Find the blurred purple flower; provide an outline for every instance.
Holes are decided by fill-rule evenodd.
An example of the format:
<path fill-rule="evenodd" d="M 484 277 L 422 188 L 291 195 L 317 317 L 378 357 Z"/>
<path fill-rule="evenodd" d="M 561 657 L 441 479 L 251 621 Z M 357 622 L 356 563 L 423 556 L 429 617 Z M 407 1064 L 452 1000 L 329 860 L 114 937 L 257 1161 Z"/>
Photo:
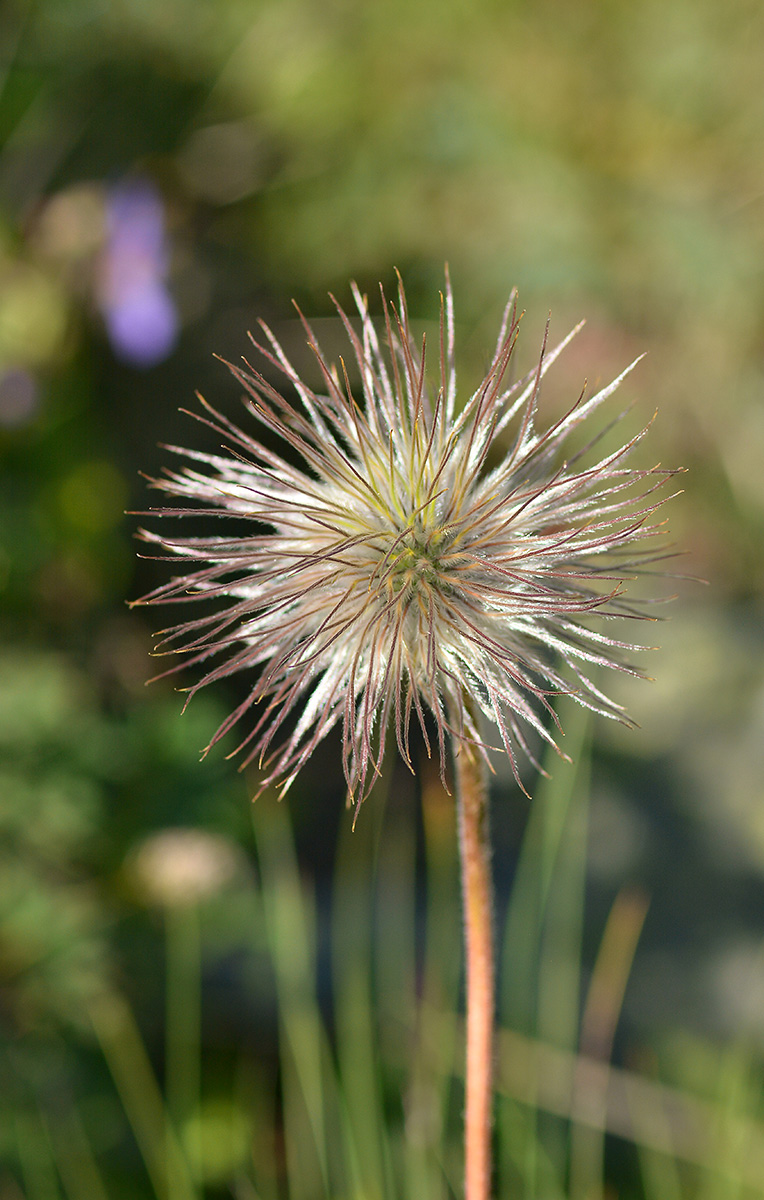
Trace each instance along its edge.
<path fill-rule="evenodd" d="M 37 382 L 30 372 L 20 367 L 9 367 L 0 374 L 0 426 L 11 429 L 23 426 L 35 416 L 39 402 L 39 391 Z"/>
<path fill-rule="evenodd" d="M 149 367 L 163 360 L 175 345 L 178 331 L 178 320 L 175 306 L 165 282 L 168 266 L 163 203 L 156 189 L 147 180 L 117 185 L 106 197 L 106 243 L 101 260 L 98 297 L 110 340 L 117 357 L 137 367 Z"/>

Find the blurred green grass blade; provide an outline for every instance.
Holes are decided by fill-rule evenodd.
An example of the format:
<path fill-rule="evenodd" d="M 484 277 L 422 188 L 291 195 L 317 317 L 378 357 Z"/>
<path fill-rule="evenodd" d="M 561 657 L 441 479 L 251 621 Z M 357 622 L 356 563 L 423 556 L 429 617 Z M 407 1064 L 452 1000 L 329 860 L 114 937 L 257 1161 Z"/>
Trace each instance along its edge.
<path fill-rule="evenodd" d="M 39 1117 L 28 1112 L 16 1112 L 13 1122 L 16 1146 L 26 1196 L 24 1200 L 60 1200 L 61 1194 L 58 1183 L 58 1175 L 53 1155 L 46 1131 Z"/>
<path fill-rule="evenodd" d="M 502 1128 L 511 1120 L 517 1124 L 513 1145 L 520 1145 L 525 1135 L 521 1113 L 542 1110 L 561 1119 L 605 1128 L 609 1134 L 646 1149 L 659 1160 L 683 1165 L 680 1179 L 687 1180 L 687 1200 L 715 1200 L 726 1193 L 719 1190 L 721 1173 L 743 1182 L 743 1196 L 764 1197 L 764 1126 L 757 1097 L 748 1093 L 745 1110 L 725 1111 L 719 1105 L 698 1097 L 695 1093 L 655 1081 L 640 1074 L 592 1058 L 585 1061 L 585 1070 L 599 1094 L 607 1095 L 607 1108 L 585 1106 L 586 1093 L 575 1094 L 576 1073 L 581 1069 L 581 1056 L 543 1044 L 508 1029 L 500 1029 L 497 1038 L 497 1064 L 496 1083 Z M 730 1149 L 726 1161 L 720 1151 L 719 1132 L 727 1127 Z M 499 1188 L 499 1195 L 523 1193 L 514 1174 L 507 1175 L 514 1188 Z M 757 1058 L 750 1059 L 751 1078 L 758 1088 L 761 1067 Z M 646 1192 L 646 1200 L 663 1200 L 659 1192 L 653 1197 Z M 703 1187 L 691 1181 L 705 1176 Z"/>
<path fill-rule="evenodd" d="M 451 1096 L 457 1078 L 462 1079 L 463 1065 L 457 1058 L 463 1051 L 458 1035 L 458 1006 L 463 957 L 461 899 L 454 797 L 447 794 L 432 763 L 426 763 L 420 772 L 426 878 L 426 905 L 422 960 L 419 974 L 415 1048 L 409 1094 L 408 1130 L 418 1141 L 419 1151 L 412 1165 L 417 1172 L 416 1192 L 439 1200 L 451 1194 L 450 1178 L 461 1178 L 463 1167 L 460 1137 L 456 1144 L 449 1143 L 447 1123 Z"/>
<path fill-rule="evenodd" d="M 397 1061 L 402 1043 L 409 1047 L 416 1002 L 416 965 L 415 832 L 411 810 L 397 802 L 379 845 L 377 890 L 379 897 L 375 918 L 373 969 L 376 982 L 384 1054 L 390 1042 L 390 1061 Z"/>
<path fill-rule="evenodd" d="M 560 852 L 563 847 L 563 836 L 570 807 L 579 786 L 588 728 L 588 712 L 568 698 L 562 697 L 558 706 L 560 718 L 566 730 L 565 748 L 573 762 L 562 761 L 550 748 L 546 757 L 547 777 L 539 776 L 531 804 L 507 913 L 502 944 L 500 992 L 500 1008 L 502 1020 L 511 1027 L 527 1033 L 535 1033 L 538 990 L 538 958 L 544 920 Z M 511 800 L 523 799 L 513 794 Z"/>
<path fill-rule="evenodd" d="M 186 1140 L 194 1129 L 200 1098 L 201 1003 L 200 950 L 197 905 L 191 903 L 165 905 L 166 991 L 165 1071 L 165 1096 L 170 1120 L 182 1141 L 191 1162 L 202 1162 L 198 1147 L 188 1147 Z"/>
<path fill-rule="evenodd" d="M 626 1094 L 626 1110 L 632 1129 L 639 1162 L 640 1178 L 645 1200 L 681 1200 L 696 1194 L 698 1187 L 690 1185 L 699 1175 L 694 1163 L 691 1176 L 685 1163 L 680 1169 L 680 1156 L 674 1135 L 676 1120 L 672 1120 L 670 1106 L 664 1098 L 661 1088 L 640 1077 L 640 1086 L 632 1095 Z M 688 1182 L 687 1190 L 683 1185 L 683 1177 Z M 692 1131 L 692 1122 L 685 1123 Z M 692 1140 L 698 1140 L 696 1132 Z"/>
<path fill-rule="evenodd" d="M 277 1103 L 275 1077 L 263 1069 L 260 1063 L 256 1069 L 252 1057 L 243 1049 L 237 1073 L 234 1093 L 241 1111 L 249 1114 L 251 1122 L 251 1182 L 244 1176 L 238 1177 L 233 1191 L 238 1200 L 240 1192 L 242 1200 L 279 1200 L 279 1163 L 277 1159 Z"/>
<path fill-rule="evenodd" d="M 651 1149 L 649 1146 L 638 1143 L 637 1148 L 640 1170 L 640 1176 L 645 1200 L 683 1200 L 683 1191 L 680 1174 L 676 1160 L 670 1156 Z"/>
<path fill-rule="evenodd" d="M 557 1164 L 552 1162 L 541 1144 L 536 1144 L 538 1133 L 537 1114 L 533 1106 L 499 1094 L 496 1105 L 497 1123 L 501 1136 L 505 1141 L 502 1183 L 496 1195 L 518 1196 L 525 1200 L 567 1200 L 567 1192 Z M 528 1161 L 527 1148 L 529 1140 L 534 1142 L 533 1171 L 528 1183 Z"/>
<path fill-rule="evenodd" d="M 388 1125 L 396 1180 L 404 1180 L 399 1191 L 404 1195 L 415 1195 L 410 1178 L 420 1152 L 409 1136 L 408 1122 L 412 1063 L 415 1042 L 416 984 L 416 842 L 414 818 L 416 800 L 414 784 L 405 775 L 399 783 L 394 805 L 390 805 L 378 846 L 375 915 L 372 952 L 372 969 L 375 985 L 380 1064 L 390 1064 L 386 1084 L 390 1096 L 400 1097 L 400 1128 L 391 1116 Z"/>
<path fill-rule="evenodd" d="M 573 762 L 564 762 L 550 749 L 547 756 L 548 777 L 540 776 L 531 805 L 508 908 L 502 945 L 499 1002 L 500 1020 L 504 1025 L 533 1036 L 541 1034 L 570 1050 L 576 1045 L 579 1006 L 580 950 L 586 868 L 586 836 L 588 796 L 588 766 L 587 761 L 588 711 L 564 696 L 557 707 L 566 732 L 565 747 Z M 540 1186 L 539 1131 L 532 1101 L 530 1114 L 513 1119 L 511 1106 L 501 1105 L 498 1112 L 499 1150 L 497 1165 L 501 1189 L 520 1172 L 523 1194 L 534 1198 Z M 552 1153 L 560 1180 L 565 1176 L 566 1145 L 559 1124 L 547 1126 L 555 1146 Z"/>
<path fill-rule="evenodd" d="M 76 1105 L 71 1103 L 53 1120 L 45 1118 L 45 1125 L 64 1190 L 69 1200 L 109 1200 L 108 1193 L 85 1128 Z"/>
<path fill-rule="evenodd" d="M 339 1076 L 341 1083 L 349 1176 L 353 1181 L 354 1193 L 366 1200 L 392 1199 L 395 1194 L 389 1143 L 386 1133 L 372 969 L 374 925 L 374 896 L 378 875 L 378 846 L 386 805 L 386 790 L 378 784 L 353 828 L 349 819 L 341 821 L 334 875 L 332 922 L 332 946 L 335 1022 Z"/>
<path fill-rule="evenodd" d="M 252 807 L 252 819 L 261 876 L 262 903 L 268 943 L 275 975 L 282 1046 L 282 1077 L 287 1166 L 291 1196 L 296 1200 L 306 1197 L 330 1196 L 326 1143 L 325 1100 L 322 1061 L 323 1025 L 316 995 L 314 948 L 316 944 L 315 916 L 311 902 L 302 886 L 285 806 L 275 803 L 269 794 Z"/>
<path fill-rule="evenodd" d="M 647 896 L 637 889 L 622 889 L 616 897 L 609 914 L 593 970 L 582 1017 L 578 1061 L 573 1084 L 573 1119 L 570 1141 L 570 1200 L 586 1200 L 603 1189 L 603 1181 L 609 1069 L 614 1037 L 627 983 L 648 908 Z M 576 1121 L 576 1112 L 586 1110 L 589 1118 L 586 1124 Z M 589 1064 L 601 1064 L 606 1070 L 593 1072 Z"/>
<path fill-rule="evenodd" d="M 743 1045 L 731 1046 L 723 1055 L 718 1082 L 716 1117 L 713 1139 L 714 1152 L 710 1170 L 705 1171 L 697 1200 L 740 1200 L 751 1195 L 750 1183 L 746 1176 L 751 1174 L 745 1168 L 750 1158 L 752 1146 L 750 1115 L 761 1104 L 761 1077 L 750 1050 Z M 764 1177 L 759 1192 L 754 1194 L 764 1195 Z"/>
<path fill-rule="evenodd" d="M 420 918 L 417 909 L 417 797 L 415 788 L 404 775 L 405 794 L 399 793 L 380 842 L 377 915 L 374 962 L 379 1011 L 382 1060 L 397 1064 L 402 1108 L 402 1130 L 394 1139 L 394 1159 L 402 1180 L 401 1195 L 420 1197 L 424 1200 L 438 1200 L 442 1191 L 442 1174 L 430 1139 L 434 1099 L 430 1077 L 423 1075 L 422 1038 L 429 1039 L 429 1030 L 422 1027 L 420 984 L 422 967 Z"/>
<path fill-rule="evenodd" d="M 588 823 L 590 771 L 586 751 L 583 746 L 578 750 L 575 776 L 570 790 L 565 786 L 563 796 L 550 800 L 547 792 L 539 801 L 550 811 L 552 828 L 548 848 L 550 861 L 543 863 L 549 874 L 542 897 L 540 941 L 538 957 L 538 987 L 535 1032 L 538 1038 L 564 1049 L 575 1050 L 579 1036 L 582 940 L 587 869 Z"/>
<path fill-rule="evenodd" d="M 158 1200 L 195 1200 L 196 1193 L 187 1164 L 170 1121 L 164 1101 L 133 1014 L 124 999 L 115 993 L 105 993 L 91 1001 L 89 1008 L 91 1022 L 111 1073 Z"/>
<path fill-rule="evenodd" d="M 403 1194 L 436 1200 L 451 1194 L 447 1179 L 456 1164 L 446 1160 L 446 1117 L 453 1082 L 461 956 L 461 924 L 453 800 L 425 767 L 423 775 L 424 856 L 426 872 L 426 904 L 423 921 L 417 889 L 417 801 L 412 788 L 411 804 L 398 804 L 385 824 L 383 798 L 375 792 L 352 833 L 342 829 L 335 878 L 335 1007 L 343 1088 L 355 1145 L 362 1151 L 362 1194 L 395 1197 L 394 1162 L 403 1177 Z M 385 1062 L 397 1062 L 401 1077 L 403 1125 L 398 1134 L 385 1119 L 381 1075 Z M 376 1034 L 375 999 L 381 1015 L 382 1037 Z M 377 998 L 371 983 L 372 976 L 378 981 Z"/>
<path fill-rule="evenodd" d="M 362 964 L 348 965 L 335 996 L 337 1047 L 341 1087 L 343 1127 L 348 1177 L 353 1181 L 353 1194 L 368 1200 L 381 1200 L 394 1194 L 391 1164 L 387 1146 L 382 1098 L 382 1085 L 375 1047 L 376 1037 L 370 1005 L 368 975 Z"/>
<path fill-rule="evenodd" d="M 578 1046 L 582 978 L 581 960 L 587 873 L 590 774 L 588 748 L 585 743 L 585 730 L 588 726 L 587 713 L 577 707 L 576 716 L 583 717 L 582 730 L 574 753 L 575 771 L 570 790 L 564 786 L 562 799 L 557 792 L 550 797 L 550 781 L 545 781 L 541 802 L 551 815 L 549 837 L 542 881 L 540 943 L 538 953 L 538 982 L 535 1033 L 539 1040 L 572 1052 Z M 568 1125 L 556 1119 L 542 1118 L 530 1151 L 535 1155 L 537 1146 L 543 1145 L 547 1159 L 555 1164 L 558 1178 L 565 1179 L 568 1159 Z M 590 1181 L 595 1195 L 600 1193 L 603 1180 Z M 543 1195 L 543 1180 L 539 1177 L 536 1188 Z M 548 763 L 550 771 L 560 765 Z"/>

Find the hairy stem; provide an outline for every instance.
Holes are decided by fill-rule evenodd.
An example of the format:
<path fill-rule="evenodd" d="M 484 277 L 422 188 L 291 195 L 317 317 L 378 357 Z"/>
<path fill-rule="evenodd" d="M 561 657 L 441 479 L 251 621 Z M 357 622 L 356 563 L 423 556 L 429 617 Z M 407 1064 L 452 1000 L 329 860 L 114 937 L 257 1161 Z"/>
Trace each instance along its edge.
<path fill-rule="evenodd" d="M 459 813 L 459 832 L 465 931 L 467 988 L 465 1155 L 465 1200 L 489 1200 L 491 1181 L 491 1129 L 494 996 L 494 971 L 489 831 L 487 793 L 482 765 L 476 753 L 463 742 L 455 757 L 456 782 Z"/>

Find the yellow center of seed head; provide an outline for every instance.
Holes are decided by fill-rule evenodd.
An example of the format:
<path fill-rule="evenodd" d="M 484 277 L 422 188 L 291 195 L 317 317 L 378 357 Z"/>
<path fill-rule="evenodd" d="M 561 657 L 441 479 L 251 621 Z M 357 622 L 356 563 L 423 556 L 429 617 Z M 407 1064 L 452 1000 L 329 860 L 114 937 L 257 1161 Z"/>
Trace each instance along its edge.
<path fill-rule="evenodd" d="M 392 556 L 388 569 L 388 590 L 396 597 L 409 597 L 418 591 L 437 591 L 443 593 L 451 593 L 452 587 L 448 580 L 448 569 L 442 560 L 453 538 L 447 529 L 441 527 L 429 531 L 419 528 L 408 531 Z"/>

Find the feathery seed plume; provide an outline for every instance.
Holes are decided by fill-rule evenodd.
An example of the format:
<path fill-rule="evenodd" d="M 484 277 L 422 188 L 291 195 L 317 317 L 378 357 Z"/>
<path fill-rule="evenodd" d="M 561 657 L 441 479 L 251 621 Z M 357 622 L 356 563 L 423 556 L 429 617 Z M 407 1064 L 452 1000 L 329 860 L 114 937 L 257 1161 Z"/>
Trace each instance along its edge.
<path fill-rule="evenodd" d="M 251 428 L 241 429 L 202 400 L 201 420 L 229 445 L 223 454 L 169 448 L 193 463 L 151 482 L 192 506 L 158 510 L 163 517 L 230 515 L 251 523 L 251 533 L 185 538 L 141 530 L 141 538 L 165 550 L 182 572 L 138 602 L 214 601 L 214 610 L 166 631 L 158 650 L 183 654 L 183 664 L 202 665 L 202 678 L 189 690 L 246 671 L 248 694 L 214 734 L 207 750 L 241 722 L 243 765 L 256 760 L 264 771 L 263 787 L 278 781 L 285 792 L 322 738 L 337 724 L 342 726 L 344 771 L 350 795 L 359 805 L 379 772 L 391 730 L 403 760 L 411 767 L 409 732 L 413 713 L 427 745 L 434 728 L 443 774 L 447 739 L 466 740 L 488 756 L 477 725 L 479 711 L 493 723 L 519 783 L 519 754 L 534 758 L 527 731 L 555 745 L 554 694 L 570 693 L 595 713 L 624 720 L 623 709 L 600 690 L 593 677 L 603 667 L 640 673 L 628 664 L 628 654 L 639 647 L 602 632 L 599 619 L 645 615 L 623 596 L 623 583 L 659 556 L 650 543 L 663 525 L 653 515 L 663 501 L 654 494 L 675 472 L 624 465 L 646 429 L 607 453 L 595 448 L 617 419 L 595 431 L 586 448 L 563 456 L 570 434 L 599 412 L 634 365 L 587 400 L 583 395 L 547 429 L 536 428 L 540 381 L 577 330 L 551 351 L 544 344 L 536 370 L 512 383 L 507 376 L 520 325 L 514 292 L 509 299 L 491 366 L 474 394 L 462 400 L 455 384 L 453 295 L 447 278 L 432 382 L 425 359 L 425 343 L 413 340 L 402 282 L 396 306 L 384 302 L 384 337 L 380 339 L 365 297 L 352 288 L 361 328 L 337 305 L 361 382 L 355 394 L 342 359 L 339 370 L 328 363 L 307 320 L 299 315 L 324 380 L 320 395 L 301 379 L 267 325 L 255 347 L 297 395 L 289 399 L 248 363 L 229 367 L 246 392 Z M 272 448 L 274 436 L 284 444 L 283 454 Z"/>

